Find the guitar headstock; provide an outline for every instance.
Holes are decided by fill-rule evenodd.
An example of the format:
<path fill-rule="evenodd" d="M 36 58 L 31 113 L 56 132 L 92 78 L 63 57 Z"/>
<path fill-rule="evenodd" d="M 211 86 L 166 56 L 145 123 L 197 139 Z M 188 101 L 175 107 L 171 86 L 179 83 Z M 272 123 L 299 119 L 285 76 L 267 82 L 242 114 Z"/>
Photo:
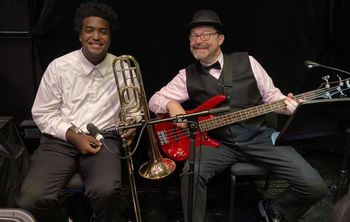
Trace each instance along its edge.
<path fill-rule="evenodd" d="M 330 77 L 328 74 L 327 76 L 323 76 L 322 78 L 325 82 L 321 84 L 322 85 L 318 88 L 321 90 L 319 96 L 319 98 L 331 99 L 337 97 L 341 98 L 346 97 L 347 97 L 347 94 L 343 92 L 345 92 L 350 89 L 350 78 L 342 79 L 338 74 L 337 76 L 338 80 L 334 81 L 330 81 Z"/>

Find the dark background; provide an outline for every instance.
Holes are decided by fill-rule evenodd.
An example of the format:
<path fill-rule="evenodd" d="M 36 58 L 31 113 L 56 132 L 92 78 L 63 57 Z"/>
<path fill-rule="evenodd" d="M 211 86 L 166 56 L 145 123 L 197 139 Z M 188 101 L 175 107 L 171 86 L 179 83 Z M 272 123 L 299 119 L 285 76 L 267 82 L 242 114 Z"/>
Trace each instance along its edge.
<path fill-rule="evenodd" d="M 350 37 L 348 30 L 350 26 L 349 3 L 344 0 L 286 0 L 282 1 L 272 0 L 268 1 L 254 0 L 229 1 L 225 0 L 207 1 L 128 1 L 106 0 L 117 12 L 120 20 L 121 31 L 113 36 L 110 52 L 116 55 L 131 54 L 139 61 L 146 92 L 148 98 L 157 90 L 177 74 L 178 70 L 188 65 L 192 60 L 184 27 L 190 20 L 195 11 L 201 9 L 211 9 L 217 12 L 228 30 L 223 48 L 223 52 L 240 51 L 247 51 L 260 62 L 284 93 L 292 92 L 297 93 L 311 90 L 320 85 L 322 76 L 331 72 L 321 68 L 307 70 L 303 64 L 305 60 L 310 60 L 350 71 L 349 41 Z M 0 99 L 1 103 L 0 116 L 13 116 L 17 124 L 31 117 L 30 110 L 43 72 L 51 60 L 80 47 L 78 36 L 73 30 L 73 20 L 75 9 L 84 1 L 74 0 L 0 0 Z"/>
<path fill-rule="evenodd" d="M 226 0 L 206 1 L 202 0 L 172 1 L 128 1 L 106 0 L 116 11 L 119 16 L 121 31 L 113 36 L 110 52 L 116 55 L 131 54 L 139 61 L 146 92 L 148 98 L 176 75 L 179 69 L 186 67 L 192 60 L 184 27 L 191 19 L 194 12 L 200 9 L 211 9 L 217 12 L 228 31 L 223 48 L 223 52 L 240 51 L 247 51 L 258 60 L 274 80 L 275 84 L 285 93 L 292 92 L 296 94 L 317 88 L 322 83 L 321 76 L 330 74 L 331 78 L 337 80 L 336 73 L 322 68 L 307 70 L 303 61 L 308 60 L 350 71 L 350 36 L 349 32 L 350 24 L 349 1 L 341 0 L 248 0 L 234 1 Z M 0 0 L 0 116 L 13 116 L 15 123 L 20 124 L 23 120 L 31 119 L 30 110 L 42 75 L 48 64 L 55 58 L 80 48 L 78 36 L 73 30 L 73 20 L 75 9 L 84 1 L 80 0 Z M 145 180 L 137 176 L 137 185 L 147 192 L 140 195 L 142 210 L 152 215 L 152 211 L 147 211 L 147 207 L 168 213 L 169 211 L 178 212 L 181 207 L 178 191 L 178 178 L 170 177 L 164 182 Z M 322 158 L 307 155 L 313 164 L 320 163 L 318 167 L 328 184 L 333 184 L 341 162 L 338 157 L 332 165 L 322 159 L 331 160 L 332 155 L 321 153 Z M 160 190 L 171 187 L 177 188 L 172 196 L 169 192 L 163 194 L 173 203 L 171 208 L 162 201 L 157 201 L 163 197 L 154 195 L 152 192 L 157 185 Z M 317 141 L 315 147 L 327 147 L 331 151 L 339 145 L 332 140 L 328 142 Z M 211 202 L 209 197 L 208 206 L 228 205 L 219 194 L 219 199 Z M 137 152 L 137 165 L 145 162 L 147 157 L 143 153 Z M 31 143 L 29 149 L 36 149 L 38 137 L 33 140 L 27 139 Z M 322 206 L 314 209 L 315 214 L 328 213 Z M 229 184 L 218 180 L 213 186 Z M 131 203 L 124 208 L 132 211 Z M 177 163 L 177 170 L 181 170 L 181 163 Z M 226 199 L 228 193 L 222 193 Z M 128 195 L 125 199 L 132 201 Z M 212 212 L 217 214 L 215 207 Z M 277 183 L 277 190 L 281 188 Z M 226 175 L 226 181 L 230 178 Z M 314 221 L 320 221 L 317 217 Z M 216 189 L 221 191 L 226 189 Z"/>

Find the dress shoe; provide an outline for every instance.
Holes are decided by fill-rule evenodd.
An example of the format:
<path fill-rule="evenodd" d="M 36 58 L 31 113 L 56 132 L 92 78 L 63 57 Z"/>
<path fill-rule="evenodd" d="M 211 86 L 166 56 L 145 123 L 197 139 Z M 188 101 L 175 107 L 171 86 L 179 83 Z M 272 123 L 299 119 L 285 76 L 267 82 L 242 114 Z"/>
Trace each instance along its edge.
<path fill-rule="evenodd" d="M 258 204 L 258 208 L 261 216 L 261 218 L 260 222 L 284 222 L 283 217 L 279 212 L 272 210 L 271 206 L 270 205 L 270 199 L 266 199 L 264 200 L 260 200 Z"/>

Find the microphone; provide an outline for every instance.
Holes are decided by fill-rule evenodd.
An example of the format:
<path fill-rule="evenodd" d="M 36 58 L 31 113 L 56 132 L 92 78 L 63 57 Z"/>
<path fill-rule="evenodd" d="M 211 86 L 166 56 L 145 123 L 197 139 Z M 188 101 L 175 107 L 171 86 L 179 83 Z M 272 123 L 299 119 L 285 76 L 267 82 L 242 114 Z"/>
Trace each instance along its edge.
<path fill-rule="evenodd" d="M 305 66 L 310 69 L 316 67 L 321 67 L 332 70 L 340 72 L 346 74 L 350 75 L 350 72 L 336 68 L 328 66 L 323 65 L 315 62 L 314 61 L 306 60 L 304 63 Z"/>
<path fill-rule="evenodd" d="M 102 142 L 102 138 L 103 140 L 104 138 L 100 131 L 94 124 L 90 123 L 87 124 L 87 129 L 91 135 L 95 137 L 95 138 L 101 142 Z"/>

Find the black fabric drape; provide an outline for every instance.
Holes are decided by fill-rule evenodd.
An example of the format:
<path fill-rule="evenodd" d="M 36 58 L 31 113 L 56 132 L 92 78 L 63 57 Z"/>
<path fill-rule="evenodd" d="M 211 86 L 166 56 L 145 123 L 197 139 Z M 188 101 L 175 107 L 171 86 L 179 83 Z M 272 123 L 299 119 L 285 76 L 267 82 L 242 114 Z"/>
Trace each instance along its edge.
<path fill-rule="evenodd" d="M 0 207 L 15 207 L 19 192 L 22 181 L 27 171 L 29 162 L 29 156 L 26 148 L 15 125 L 12 117 L 0 117 Z"/>

